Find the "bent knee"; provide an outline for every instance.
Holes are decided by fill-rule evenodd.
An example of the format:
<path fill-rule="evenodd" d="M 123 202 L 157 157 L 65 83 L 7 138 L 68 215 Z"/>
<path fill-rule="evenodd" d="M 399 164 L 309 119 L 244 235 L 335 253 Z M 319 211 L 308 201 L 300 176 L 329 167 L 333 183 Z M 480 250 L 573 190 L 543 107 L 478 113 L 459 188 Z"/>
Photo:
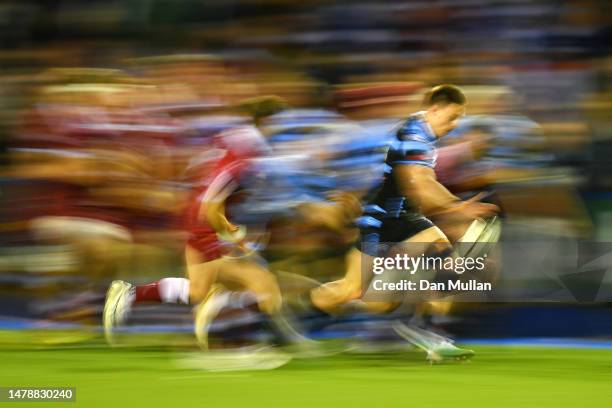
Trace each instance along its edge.
<path fill-rule="evenodd" d="M 335 303 L 341 303 L 361 298 L 362 295 L 361 284 L 355 284 L 345 279 L 341 279 L 321 286 L 313 291 L 313 296 L 320 298 L 324 298 Z"/>
<path fill-rule="evenodd" d="M 198 287 L 190 286 L 189 291 L 189 300 L 191 304 L 196 304 L 202 302 L 206 297 L 208 293 L 208 290 L 202 287 Z"/>

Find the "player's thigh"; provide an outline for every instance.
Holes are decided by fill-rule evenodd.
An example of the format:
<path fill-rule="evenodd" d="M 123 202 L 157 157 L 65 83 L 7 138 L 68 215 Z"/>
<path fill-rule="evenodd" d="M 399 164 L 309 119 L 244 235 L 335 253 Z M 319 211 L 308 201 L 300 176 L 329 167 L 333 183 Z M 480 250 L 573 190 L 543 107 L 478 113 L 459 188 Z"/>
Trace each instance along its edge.
<path fill-rule="evenodd" d="M 362 283 L 367 285 L 371 280 L 373 276 L 372 267 L 374 257 L 363 252 L 354 247 L 346 254 L 345 261 L 345 273 L 344 280 L 346 285 L 351 288 L 355 288 L 357 290 L 361 290 Z"/>
<path fill-rule="evenodd" d="M 389 255 L 392 256 L 397 253 L 407 254 L 411 256 L 416 256 L 427 253 L 441 253 L 452 249 L 452 245 L 449 240 L 441 229 L 434 225 L 417 233 L 399 243 L 392 248 Z"/>
<path fill-rule="evenodd" d="M 229 287 L 237 287 L 256 291 L 279 292 L 277 279 L 268 269 L 253 261 L 240 259 L 229 259 L 225 258 L 219 269 L 219 275 L 218 273 L 219 282 Z"/>
<path fill-rule="evenodd" d="M 282 300 L 281 292 L 276 277 L 267 269 L 255 262 L 246 260 L 242 260 L 226 259 L 219 269 L 219 282 L 228 287 L 251 291 L 255 294 L 260 310 L 266 313 L 273 313 L 277 311 L 281 308 Z"/>
<path fill-rule="evenodd" d="M 185 250 L 185 255 L 187 276 L 190 282 L 190 297 L 192 301 L 200 301 L 204 299 L 208 293 L 212 285 L 216 280 L 223 261 L 222 258 L 206 261 L 198 250 L 188 245 Z"/>

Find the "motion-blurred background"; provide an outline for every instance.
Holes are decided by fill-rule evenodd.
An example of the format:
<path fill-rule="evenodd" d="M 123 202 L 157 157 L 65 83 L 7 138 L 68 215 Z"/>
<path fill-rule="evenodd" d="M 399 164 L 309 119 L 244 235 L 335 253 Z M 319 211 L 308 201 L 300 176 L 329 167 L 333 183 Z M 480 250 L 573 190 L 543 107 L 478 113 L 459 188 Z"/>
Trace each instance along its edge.
<path fill-rule="evenodd" d="M 494 302 L 462 305 L 430 313 L 454 333 L 469 336 L 599 336 L 612 334 L 608 295 L 612 277 L 606 277 L 607 259 L 585 278 L 572 263 L 586 252 L 589 262 L 610 252 L 593 244 L 612 241 L 612 108 L 611 8 L 608 1 L 484 1 L 334 1 L 238 0 L 40 1 L 23 0 L 0 2 L 0 201 L 0 328 L 60 327 L 77 324 L 96 328 L 106 286 L 117 276 L 136 282 L 184 274 L 182 214 L 189 195 L 216 156 L 209 139 L 220 130 L 254 119 L 272 146 L 272 154 L 262 163 L 263 184 L 253 184 L 253 204 L 239 212 L 251 220 L 272 220 L 272 239 L 265 252 L 272 269 L 329 281 L 343 272 L 342 255 L 355 236 L 353 231 L 321 231 L 294 221 L 290 213 L 295 204 L 322 200 L 333 190 L 364 192 L 375 183 L 390 131 L 405 116 L 420 109 L 423 92 L 435 84 L 452 83 L 461 86 L 468 96 L 468 113 L 460 128 L 447 138 L 437 175 L 453 192 L 494 191 L 505 210 L 504 242 L 527 242 L 533 262 L 502 268 L 502 279 L 510 279 L 512 292 Z M 187 328 L 192 322 L 187 308 L 153 308 L 140 310 L 136 317 L 144 326 L 163 323 L 159 330 Z M 538 244 L 551 254 L 569 256 L 561 262 L 541 262 Z M 457 156 L 462 145 L 469 154 Z M 257 98 L 274 95 L 264 103 Z"/>

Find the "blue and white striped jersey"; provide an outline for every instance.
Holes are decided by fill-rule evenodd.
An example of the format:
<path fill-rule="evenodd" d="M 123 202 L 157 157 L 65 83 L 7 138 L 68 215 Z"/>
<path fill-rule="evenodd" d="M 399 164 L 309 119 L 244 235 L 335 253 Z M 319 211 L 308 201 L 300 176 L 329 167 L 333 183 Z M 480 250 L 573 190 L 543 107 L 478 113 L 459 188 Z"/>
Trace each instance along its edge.
<path fill-rule="evenodd" d="M 423 165 L 431 168 L 435 167 L 437 155 L 436 146 L 437 138 L 424 117 L 424 112 L 417 112 L 409 117 L 397 130 L 388 150 L 385 161 L 386 166 L 384 178 L 376 193 L 366 206 L 364 210 L 364 215 L 379 218 L 396 218 L 405 213 L 415 211 L 409 197 L 405 197 L 400 191 L 395 174 L 396 165 Z"/>

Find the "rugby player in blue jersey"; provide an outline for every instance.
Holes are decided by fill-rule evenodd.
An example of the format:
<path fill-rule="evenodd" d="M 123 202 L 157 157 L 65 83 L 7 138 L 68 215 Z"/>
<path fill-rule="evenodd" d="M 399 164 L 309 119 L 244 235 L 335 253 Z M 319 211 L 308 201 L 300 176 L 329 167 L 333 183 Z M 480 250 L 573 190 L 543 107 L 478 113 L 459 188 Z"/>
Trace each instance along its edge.
<path fill-rule="evenodd" d="M 349 306 L 359 305 L 360 310 L 377 313 L 388 312 L 394 309 L 399 303 L 391 301 L 363 301 L 362 296 L 373 276 L 371 268 L 365 267 L 363 263 L 371 262 L 373 256 L 382 255 L 376 252 L 380 243 L 417 243 L 426 245 L 428 251 L 444 255 L 451 252 L 452 246 L 445 234 L 427 217 L 447 215 L 460 222 L 468 223 L 475 219 L 490 216 L 499 211 L 495 205 L 483 203 L 474 200 L 462 201 L 437 181 L 434 170 L 437 155 L 436 142 L 455 128 L 459 119 L 465 114 L 466 98 L 460 87 L 445 84 L 434 87 L 424 97 L 425 110 L 410 115 L 397 130 L 386 156 L 386 171 L 382 183 L 373 197 L 368 201 L 358 222 L 360 229 L 360 240 L 348 253 L 346 259 L 346 274 L 342 279 L 319 286 L 310 292 L 310 300 L 316 308 L 331 314 L 341 312 Z M 449 355 L 462 351 L 443 341 L 434 345 L 444 351 L 450 349 Z M 434 355 L 437 350 L 426 350 Z"/>

